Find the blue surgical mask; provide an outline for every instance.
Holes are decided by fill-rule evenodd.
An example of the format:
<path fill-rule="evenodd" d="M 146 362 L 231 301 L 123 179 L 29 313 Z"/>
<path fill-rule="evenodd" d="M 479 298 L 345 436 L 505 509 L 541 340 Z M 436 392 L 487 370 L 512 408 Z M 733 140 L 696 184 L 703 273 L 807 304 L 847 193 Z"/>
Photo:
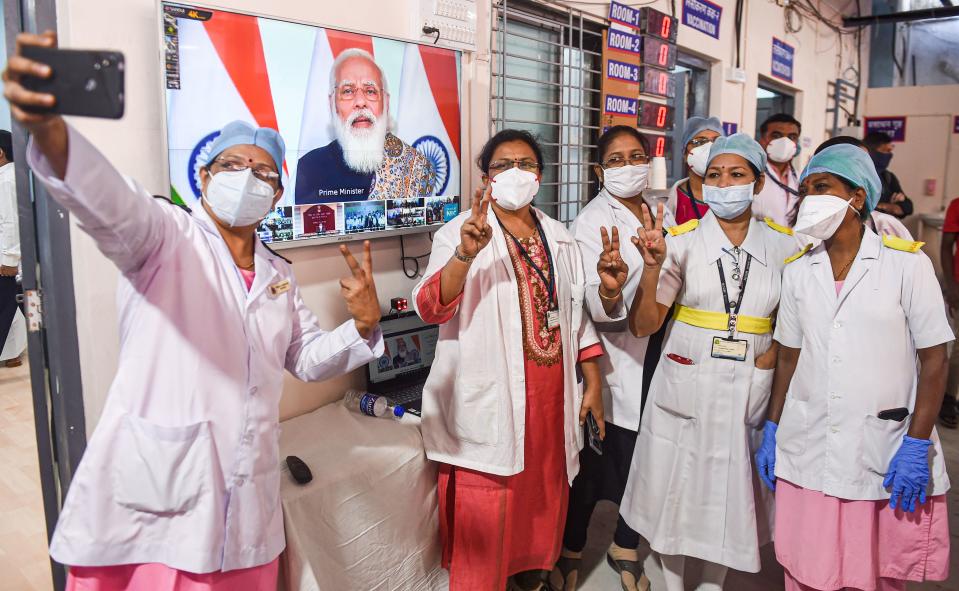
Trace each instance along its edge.
<path fill-rule="evenodd" d="M 750 205 L 753 199 L 754 182 L 747 185 L 734 185 L 723 187 L 704 185 L 703 190 L 704 201 L 716 216 L 723 219 L 734 219 L 743 213 Z"/>

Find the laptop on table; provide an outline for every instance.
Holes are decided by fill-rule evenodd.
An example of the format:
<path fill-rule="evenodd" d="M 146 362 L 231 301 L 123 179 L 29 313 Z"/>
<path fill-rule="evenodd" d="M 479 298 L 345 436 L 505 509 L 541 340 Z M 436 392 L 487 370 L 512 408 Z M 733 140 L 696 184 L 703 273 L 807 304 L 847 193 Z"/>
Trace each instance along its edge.
<path fill-rule="evenodd" d="M 397 404 L 404 406 L 406 411 L 419 416 L 421 407 L 423 387 L 428 376 L 432 364 L 440 328 L 436 325 L 425 324 L 414 311 L 384 316 L 379 323 L 383 332 L 385 350 L 383 356 L 367 364 L 367 389 L 370 393 L 388 397 Z"/>

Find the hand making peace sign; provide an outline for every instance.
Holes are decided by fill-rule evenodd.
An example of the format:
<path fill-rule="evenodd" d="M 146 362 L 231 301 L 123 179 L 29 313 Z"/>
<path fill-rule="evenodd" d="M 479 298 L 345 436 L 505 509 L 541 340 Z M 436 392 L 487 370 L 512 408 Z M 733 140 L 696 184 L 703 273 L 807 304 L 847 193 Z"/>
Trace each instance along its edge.
<path fill-rule="evenodd" d="M 365 240 L 363 261 L 362 265 L 357 261 L 346 245 L 341 245 L 340 250 L 351 271 L 351 276 L 340 280 L 341 292 L 349 310 L 354 319 L 357 330 L 364 339 L 369 338 L 381 318 L 381 312 L 372 271 L 372 259 L 370 242 Z"/>
<path fill-rule="evenodd" d="M 461 228 L 461 241 L 459 246 L 460 254 L 466 257 L 475 257 L 490 242 L 492 234 L 491 228 L 488 222 L 488 213 L 491 197 L 491 185 L 475 190 L 472 204 L 471 215 Z"/>
<path fill-rule="evenodd" d="M 657 213 L 654 222 L 646 204 L 642 204 L 642 226 L 637 230 L 638 236 L 632 238 L 632 242 L 641 252 L 645 266 L 658 267 L 665 261 L 667 250 L 666 242 L 663 235 L 663 206 L 661 202 L 657 208 Z"/>
<path fill-rule="evenodd" d="M 597 271 L 599 275 L 601 284 L 601 294 L 613 299 L 620 293 L 628 277 L 629 267 L 622 257 L 620 251 L 620 241 L 618 228 L 613 225 L 611 239 L 605 227 L 600 228 L 603 248 L 597 266 Z"/>

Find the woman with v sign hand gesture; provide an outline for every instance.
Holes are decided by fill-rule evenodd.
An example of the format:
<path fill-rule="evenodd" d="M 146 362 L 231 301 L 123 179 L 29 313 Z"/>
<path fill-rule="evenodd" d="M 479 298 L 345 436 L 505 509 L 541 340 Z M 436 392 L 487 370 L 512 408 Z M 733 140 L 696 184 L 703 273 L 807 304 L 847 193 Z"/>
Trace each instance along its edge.
<path fill-rule="evenodd" d="M 15 120 L 32 133 L 26 159 L 35 176 L 119 269 L 120 350 L 118 370 L 101 416 L 71 484 L 49 548 L 55 561 L 71 566 L 66 588 L 96 591 L 274 590 L 285 538 L 279 496 L 279 407 L 285 370 L 305 381 L 325 380 L 355 369 L 382 355 L 383 346 L 369 244 L 360 265 L 344 246 L 342 252 L 353 274 L 340 284 L 352 319 L 326 332 L 303 302 L 290 263 L 258 240 L 255 228 L 283 195 L 284 142 L 276 131 L 236 121 L 223 127 L 200 171 L 202 198 L 193 211 L 153 196 L 114 167 L 93 144 L 58 115 L 29 112 L 32 107 L 51 105 L 53 96 L 28 92 L 20 83 L 24 76 L 55 76 L 49 66 L 25 59 L 19 49 L 28 45 L 55 47 L 55 35 L 20 35 L 3 77 Z"/>
<path fill-rule="evenodd" d="M 648 139 L 633 127 L 617 126 L 609 129 L 599 138 L 594 171 L 603 187 L 579 213 L 571 230 L 582 252 L 587 276 L 586 300 L 588 313 L 595 324 L 606 355 L 598 359 L 601 375 L 606 434 L 602 456 L 587 447 L 580 454 L 581 471 L 572 487 L 561 556 L 550 577 L 553 589 L 570 591 L 576 588 L 591 515 L 600 499 L 620 503 L 626 484 L 649 382 L 659 356 L 660 335 L 638 338 L 629 333 L 626 318 L 634 297 L 644 265 L 643 257 L 630 241 L 636 237 L 649 167 Z M 644 589 L 645 582 L 638 558 L 639 536 L 620 517 L 606 561 L 619 575 L 622 588 L 626 590 Z"/>
<path fill-rule="evenodd" d="M 545 575 L 558 557 L 569 486 L 579 469 L 578 454 L 584 442 L 583 425 L 591 412 L 601 437 L 605 429 L 597 361 L 603 350 L 583 305 L 587 281 L 579 248 L 564 226 L 530 205 L 537 191 L 543 165 L 540 148 L 529 133 L 506 129 L 492 138 L 483 149 L 478 162 L 486 186 L 475 193 L 471 208 L 437 231 L 428 268 L 414 292 L 415 309 L 426 322 L 441 324 L 432 371 L 425 385 L 422 415 L 424 441 L 428 457 L 440 462 L 439 495 L 444 564 L 450 571 L 450 590 L 542 589 Z"/>
<path fill-rule="evenodd" d="M 755 573 L 760 569 L 759 547 L 769 540 L 772 497 L 760 486 L 752 466 L 752 456 L 761 438 L 777 350 L 772 338 L 772 320 L 779 303 L 781 278 L 786 259 L 800 247 L 790 230 L 751 217 L 752 199 L 764 183 L 765 153 L 755 141 L 742 133 L 714 140 L 707 163 L 703 193 L 710 210 L 700 219 L 667 229 L 664 237 L 662 205 L 653 213 L 643 205 L 640 227 L 632 240 L 644 263 L 628 314 L 630 332 L 641 338 L 660 329 L 672 307 L 674 316 L 652 383 L 620 512 L 626 522 L 649 541 L 663 568 L 666 591 L 682 591 L 687 585 L 684 569 L 692 561 L 700 561 L 702 576 L 695 588 L 701 591 L 721 589 L 729 568 Z"/>

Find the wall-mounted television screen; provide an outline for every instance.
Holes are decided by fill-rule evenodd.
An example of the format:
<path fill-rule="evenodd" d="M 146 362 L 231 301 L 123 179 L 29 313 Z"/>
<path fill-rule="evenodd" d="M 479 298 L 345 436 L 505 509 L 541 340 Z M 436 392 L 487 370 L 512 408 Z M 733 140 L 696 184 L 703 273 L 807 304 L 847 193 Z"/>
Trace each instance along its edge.
<path fill-rule="evenodd" d="M 234 119 L 278 130 L 286 143 L 286 155 L 280 172 L 284 193 L 275 210 L 265 219 L 258 232 L 264 241 L 292 244 L 302 240 L 339 240 L 434 229 L 460 213 L 460 82 L 461 56 L 459 51 L 195 5 L 161 2 L 166 116 L 172 198 L 193 208 L 201 198 L 200 169 L 208 163 L 210 148 L 220 129 Z"/>

